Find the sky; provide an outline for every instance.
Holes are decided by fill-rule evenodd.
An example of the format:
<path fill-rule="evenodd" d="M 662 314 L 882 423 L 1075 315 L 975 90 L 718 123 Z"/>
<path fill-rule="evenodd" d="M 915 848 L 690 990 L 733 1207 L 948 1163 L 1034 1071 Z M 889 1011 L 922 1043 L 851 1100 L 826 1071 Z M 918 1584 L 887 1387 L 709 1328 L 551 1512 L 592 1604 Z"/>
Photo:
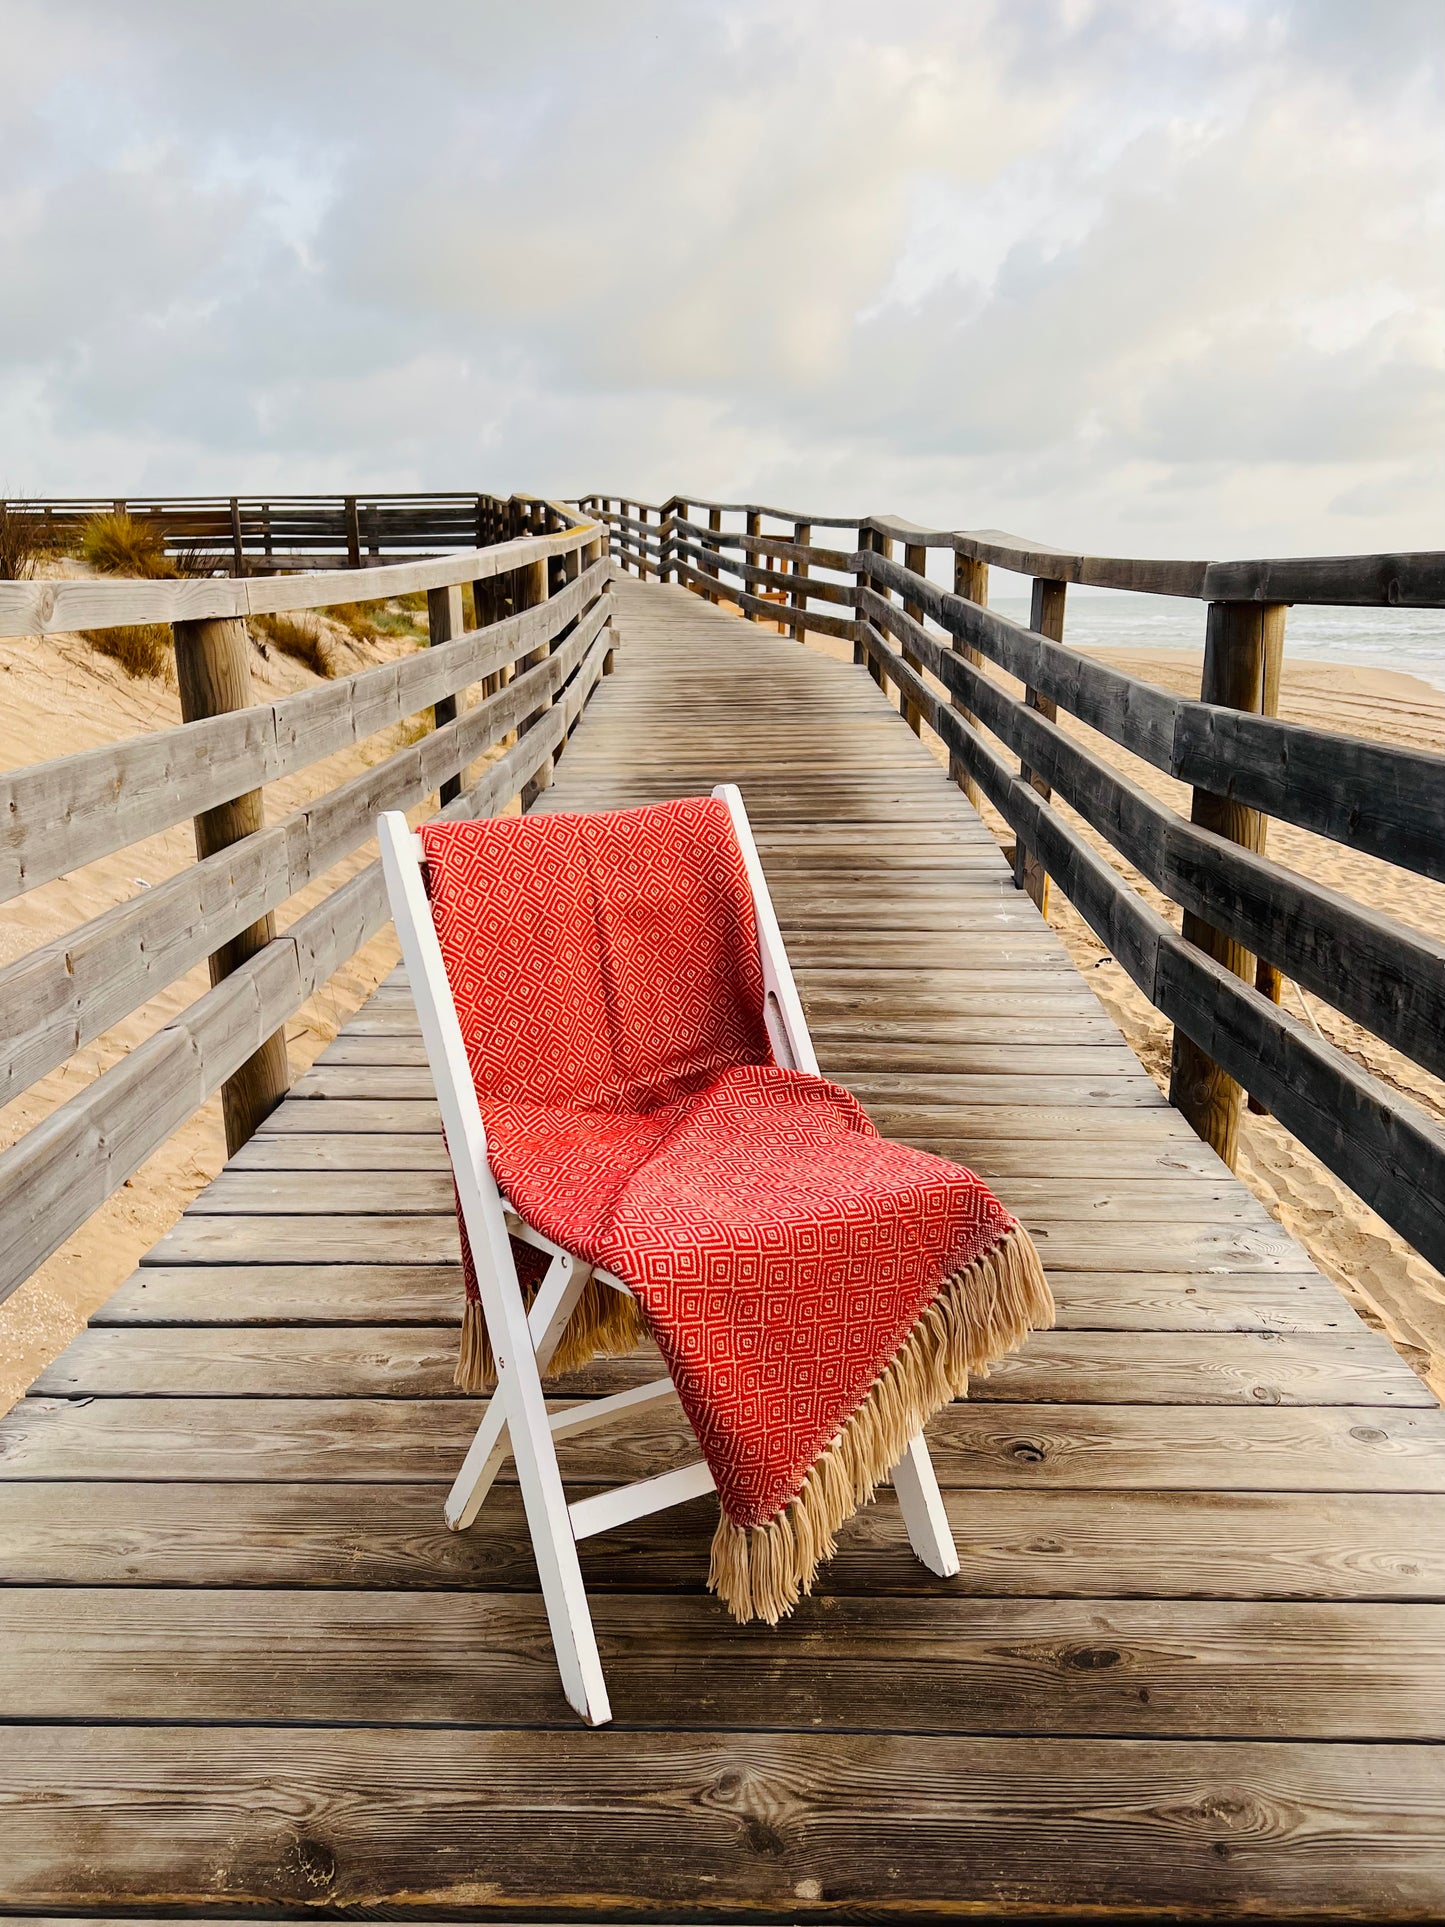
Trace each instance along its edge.
<path fill-rule="evenodd" d="M 819 516 L 888 511 L 945 527 L 1000 527 L 1060 546 L 1118 553 L 1217 556 L 1445 546 L 1445 0 L 627 0 L 507 0 L 252 0 L 242 9 L 170 0 L 0 0 L 10 84 L 0 91 L 0 492 L 13 494 L 445 488 L 753 499 Z"/>

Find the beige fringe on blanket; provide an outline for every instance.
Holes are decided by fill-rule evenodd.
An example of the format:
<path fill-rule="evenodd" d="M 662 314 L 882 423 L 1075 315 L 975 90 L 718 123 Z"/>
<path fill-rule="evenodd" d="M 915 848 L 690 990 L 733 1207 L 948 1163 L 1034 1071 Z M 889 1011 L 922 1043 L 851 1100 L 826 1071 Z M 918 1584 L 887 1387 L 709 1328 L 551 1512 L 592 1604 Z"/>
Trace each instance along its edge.
<path fill-rule="evenodd" d="M 912 1437 L 945 1405 L 967 1393 L 970 1373 L 985 1375 L 989 1364 L 1020 1347 L 1031 1331 L 1052 1325 L 1055 1306 L 1037 1253 L 1024 1228 L 1017 1226 L 974 1263 L 946 1279 L 904 1343 L 810 1469 L 798 1494 L 762 1525 L 744 1529 L 722 1514 L 712 1544 L 709 1585 L 740 1623 L 760 1617 L 773 1625 L 810 1591 L 817 1567 L 836 1552 L 835 1533 L 889 1475 Z M 638 1301 L 592 1277 L 588 1281 L 548 1367 L 549 1374 L 572 1370 L 596 1356 L 630 1352 L 649 1335 Z M 483 1391 L 495 1380 L 495 1364 L 480 1303 L 466 1301 L 455 1382 L 463 1391 Z"/>
<path fill-rule="evenodd" d="M 632 1351 L 650 1335 L 637 1300 L 601 1282 L 595 1275 L 590 1276 L 547 1368 L 549 1374 L 562 1374 L 586 1364 L 597 1354 L 618 1355 Z M 462 1391 L 486 1392 L 496 1379 L 495 1361 L 480 1302 L 468 1298 L 464 1304 L 459 1355 L 453 1381 Z M 528 1310 L 537 1291 L 535 1287 L 523 1293 Z"/>
<path fill-rule="evenodd" d="M 1017 1227 L 972 1265 L 950 1276 L 831 1444 L 814 1461 L 798 1494 L 764 1524 L 744 1529 L 722 1514 L 713 1541 L 708 1584 L 740 1623 L 759 1617 L 774 1625 L 810 1590 L 818 1566 L 836 1552 L 835 1532 L 874 1492 L 930 1417 L 955 1398 L 966 1395 L 971 1371 L 986 1375 L 987 1365 L 1019 1347 L 1031 1331 L 1053 1324 L 1054 1304 L 1037 1252 L 1023 1227 Z"/>

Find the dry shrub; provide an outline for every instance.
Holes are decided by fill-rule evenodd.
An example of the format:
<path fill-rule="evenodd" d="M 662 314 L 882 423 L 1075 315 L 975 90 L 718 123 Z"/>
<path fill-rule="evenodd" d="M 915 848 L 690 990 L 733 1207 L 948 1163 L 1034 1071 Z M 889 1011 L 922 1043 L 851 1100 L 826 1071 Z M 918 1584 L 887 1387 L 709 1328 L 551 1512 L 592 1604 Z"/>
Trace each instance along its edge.
<path fill-rule="evenodd" d="M 53 538 L 40 515 L 27 511 L 22 503 L 0 503 L 0 580 L 21 580 L 32 575 L 37 561 L 54 548 Z"/>
<path fill-rule="evenodd" d="M 173 674 L 171 630 L 168 625 L 153 623 L 140 625 L 79 631 L 81 638 L 95 651 L 115 661 L 128 676 L 137 679 L 170 680 Z"/>
<path fill-rule="evenodd" d="M 302 663 L 319 677 L 330 678 L 336 674 L 336 666 L 320 631 L 288 613 L 256 615 L 250 618 L 252 630 L 283 653 Z"/>
<path fill-rule="evenodd" d="M 174 562 L 165 554 L 163 532 L 156 523 L 136 518 L 122 512 L 111 512 L 90 517 L 81 531 L 80 552 L 84 560 L 100 572 L 142 578 L 170 578 L 178 574 Z"/>

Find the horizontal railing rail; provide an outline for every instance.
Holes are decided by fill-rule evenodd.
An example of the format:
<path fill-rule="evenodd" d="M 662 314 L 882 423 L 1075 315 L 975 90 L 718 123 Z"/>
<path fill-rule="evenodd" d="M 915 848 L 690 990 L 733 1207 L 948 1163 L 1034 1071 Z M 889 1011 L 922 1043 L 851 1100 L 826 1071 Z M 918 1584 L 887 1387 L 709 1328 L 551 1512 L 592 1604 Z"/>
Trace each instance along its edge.
<path fill-rule="evenodd" d="M 599 526 L 557 504 L 520 501 L 521 518 L 537 532 L 482 549 L 366 573 L 233 582 L 87 583 L 86 626 L 123 625 L 138 619 L 173 622 L 185 722 L 174 729 L 16 771 L 1 779 L 0 894 L 10 898 L 193 817 L 199 860 L 0 970 L 0 1101 L 9 1102 L 208 958 L 213 987 L 0 1154 L 0 1299 L 29 1276 L 219 1088 L 229 1150 L 241 1144 L 289 1087 L 283 1025 L 386 921 L 380 864 L 372 861 L 277 934 L 274 912 L 369 843 L 379 811 L 417 808 L 439 792 L 443 816 L 490 815 L 541 790 L 616 645 L 612 577 Z M 268 704 L 251 704 L 244 613 L 381 599 L 428 590 L 429 648 Z M 264 786 L 430 710 L 432 729 L 268 826 L 262 816 Z M 0 621 L 16 622 L 16 595 L 70 584 L 21 584 L 0 589 Z M 463 774 L 489 752 L 501 752 L 464 791 Z M 463 626 L 462 587 L 470 583 L 476 622 Z M 462 693 L 479 685 L 481 699 L 464 708 Z"/>
<path fill-rule="evenodd" d="M 1175 1026 L 1171 1098 L 1232 1166 L 1242 1093 L 1275 1116 L 1432 1263 L 1445 1270 L 1445 1133 L 1434 1117 L 1279 1007 L 1288 978 L 1436 1077 L 1445 1077 L 1445 944 L 1265 855 L 1271 816 L 1436 882 L 1445 881 L 1445 757 L 1281 720 L 1276 712 L 1287 604 L 1419 608 L 1445 606 L 1445 553 L 1230 561 L 1130 559 L 1059 550 L 996 530 L 938 530 L 884 515 L 826 519 L 780 509 L 673 496 L 658 504 L 591 495 L 582 503 L 606 528 L 618 567 L 684 587 L 793 634 L 843 638 L 915 728 L 936 736 L 953 775 L 975 801 L 989 800 L 1013 832 L 1015 881 L 1046 908 L 1051 877 L 1154 1006 Z M 1201 697 L 1186 698 L 1085 655 L 1062 641 L 1068 585 L 1195 599 L 1207 607 Z M 1192 821 L 1166 806 L 1059 721 L 1060 711 L 1193 790 Z M 1182 912 L 1182 932 L 1156 911 L 1057 806 L 1061 803 Z M 1030 577 L 1033 607 L 1027 626 L 987 607 L 990 567 Z M 815 543 L 817 527 L 854 532 L 855 549 Z M 952 556 L 952 585 L 929 578 L 930 552 Z"/>
<path fill-rule="evenodd" d="M 237 575 L 319 566 L 333 558 L 337 566 L 373 566 L 388 553 L 420 549 L 438 551 L 488 546 L 515 536 L 519 500 L 484 493 L 444 492 L 379 492 L 366 495 L 282 495 L 219 497 L 33 498 L 0 502 L 0 511 L 35 524 L 34 538 L 41 547 L 73 544 L 93 517 L 122 512 L 154 530 L 163 549 L 171 555 L 202 556 Z"/>

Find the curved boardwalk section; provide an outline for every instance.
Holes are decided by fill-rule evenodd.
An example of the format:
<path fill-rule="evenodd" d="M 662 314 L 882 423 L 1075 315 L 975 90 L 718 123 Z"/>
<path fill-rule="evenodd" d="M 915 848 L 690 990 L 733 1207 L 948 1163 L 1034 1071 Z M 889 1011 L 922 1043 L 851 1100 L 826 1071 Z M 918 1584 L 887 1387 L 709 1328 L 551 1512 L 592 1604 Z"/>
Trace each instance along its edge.
<path fill-rule="evenodd" d="M 1027 1221 L 1052 1271 L 1060 1322 L 939 1418 L 930 1434 L 963 1569 L 939 1583 L 911 1558 L 891 1494 L 855 1520 L 822 1592 L 777 1629 L 735 1627 L 704 1591 L 711 1499 L 587 1542 L 582 1550 L 617 1719 L 584 1731 L 561 1700 L 515 1486 L 499 1488 L 470 1534 L 448 1535 L 440 1505 L 479 1412 L 450 1389 L 460 1297 L 455 1228 L 431 1088 L 404 981 L 385 986 L 0 1431 L 0 1912 L 288 1916 L 326 1908 L 499 1920 L 1142 1915 L 1407 1919 L 1445 1914 L 1445 1424 L 1427 1391 L 1166 1105 L 1010 874 L 982 823 L 864 674 L 671 589 L 621 584 L 618 671 L 597 693 L 539 808 L 610 807 L 741 783 L 825 1069 L 858 1093 L 885 1130 L 975 1165 Z M 564 1462 L 577 1487 L 657 1472 L 692 1455 L 675 1407 L 579 1439 Z M 604 1395 L 649 1371 L 640 1359 L 608 1362 L 555 1385 L 559 1395 Z"/>

